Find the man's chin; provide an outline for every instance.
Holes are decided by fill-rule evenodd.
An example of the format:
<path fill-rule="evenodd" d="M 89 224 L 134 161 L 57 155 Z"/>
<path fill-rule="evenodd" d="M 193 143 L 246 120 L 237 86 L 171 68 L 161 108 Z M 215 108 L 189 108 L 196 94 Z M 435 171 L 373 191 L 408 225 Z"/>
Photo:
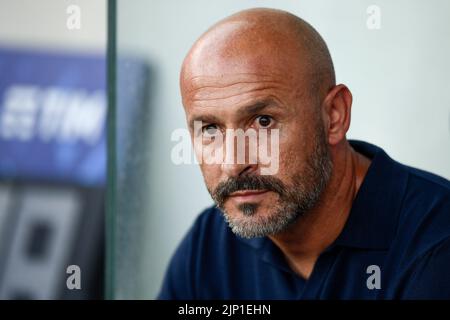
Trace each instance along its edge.
<path fill-rule="evenodd" d="M 246 203 L 234 204 L 225 207 L 222 211 L 226 212 L 229 217 L 233 219 L 244 219 L 251 220 L 262 219 L 260 218 L 266 216 L 269 214 L 260 203 L 248 202 L 244 202 Z"/>
<path fill-rule="evenodd" d="M 256 209 L 250 208 L 244 208 L 243 212 L 242 208 L 234 207 L 229 210 L 223 210 L 225 220 L 233 232 L 237 235 L 244 238 L 251 238 L 275 235 L 286 230 L 296 221 L 299 216 L 296 212 L 288 209 L 276 211 L 274 206 L 272 210 L 256 205 Z M 248 213 L 244 211 L 249 209 Z"/>
<path fill-rule="evenodd" d="M 240 212 L 238 212 L 231 215 L 225 213 L 225 219 L 228 225 L 231 229 L 233 233 L 240 237 L 245 238 L 251 238 L 262 237 L 270 235 L 275 231 L 272 225 L 270 227 L 270 223 L 256 214 L 252 216 L 248 216 Z"/>

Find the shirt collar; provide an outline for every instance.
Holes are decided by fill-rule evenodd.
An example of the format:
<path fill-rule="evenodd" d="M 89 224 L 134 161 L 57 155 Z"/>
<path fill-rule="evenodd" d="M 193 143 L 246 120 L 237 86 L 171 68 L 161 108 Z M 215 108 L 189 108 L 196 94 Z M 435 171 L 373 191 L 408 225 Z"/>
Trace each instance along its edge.
<path fill-rule="evenodd" d="M 328 250 L 335 246 L 344 246 L 371 249 L 388 249 L 395 235 L 396 231 L 399 213 L 401 204 L 407 183 L 408 174 L 401 164 L 393 160 L 386 154 L 384 150 L 374 145 L 361 141 L 353 140 L 349 140 L 350 145 L 358 152 L 371 159 L 371 164 L 353 202 L 350 213 L 342 232 Z M 271 242 L 267 237 L 259 238 L 246 239 L 238 237 L 242 241 L 256 249 L 267 247 L 267 242 Z"/>
<path fill-rule="evenodd" d="M 374 145 L 361 141 L 351 140 L 350 144 L 356 151 L 371 159 L 371 164 L 361 185 L 355 198 L 347 221 L 342 232 L 335 241 L 334 245 L 346 246 L 370 249 L 388 249 L 394 237 L 396 232 L 400 208 L 407 184 L 408 177 L 408 173 L 401 164 L 393 160 L 380 148 Z"/>

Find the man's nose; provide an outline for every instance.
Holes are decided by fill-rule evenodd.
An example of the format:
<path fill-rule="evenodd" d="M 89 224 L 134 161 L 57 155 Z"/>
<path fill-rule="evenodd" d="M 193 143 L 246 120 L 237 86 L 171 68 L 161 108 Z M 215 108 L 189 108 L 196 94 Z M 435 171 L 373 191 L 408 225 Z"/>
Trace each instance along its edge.
<path fill-rule="evenodd" d="M 257 148 L 257 143 L 253 144 L 246 140 L 244 136 L 243 140 L 244 140 L 243 144 L 239 144 L 238 138 L 242 138 L 241 136 L 236 137 L 233 135 L 227 135 L 225 139 L 225 144 L 223 149 L 224 155 L 223 162 L 221 165 L 222 172 L 228 177 L 236 177 L 241 175 L 248 174 L 252 173 L 258 170 L 257 157 L 257 150 L 252 150 Z"/>
<path fill-rule="evenodd" d="M 235 177 L 255 172 L 257 169 L 257 165 L 255 164 L 243 163 L 245 164 L 231 163 L 224 163 L 221 165 L 222 171 L 227 177 Z"/>

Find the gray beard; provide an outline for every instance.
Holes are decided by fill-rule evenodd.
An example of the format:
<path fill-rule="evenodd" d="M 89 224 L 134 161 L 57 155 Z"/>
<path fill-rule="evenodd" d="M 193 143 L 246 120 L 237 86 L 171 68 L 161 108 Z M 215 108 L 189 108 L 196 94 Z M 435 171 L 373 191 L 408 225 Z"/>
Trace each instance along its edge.
<path fill-rule="evenodd" d="M 233 233 L 241 237 L 246 238 L 262 237 L 264 236 L 273 235 L 281 232 L 296 221 L 301 214 L 293 208 L 287 208 L 287 210 L 282 212 L 277 211 L 267 217 L 262 218 L 254 216 L 259 206 L 255 204 L 253 208 L 240 208 L 240 209 L 244 216 L 243 218 L 232 218 L 227 212 L 222 210 L 225 220 Z"/>

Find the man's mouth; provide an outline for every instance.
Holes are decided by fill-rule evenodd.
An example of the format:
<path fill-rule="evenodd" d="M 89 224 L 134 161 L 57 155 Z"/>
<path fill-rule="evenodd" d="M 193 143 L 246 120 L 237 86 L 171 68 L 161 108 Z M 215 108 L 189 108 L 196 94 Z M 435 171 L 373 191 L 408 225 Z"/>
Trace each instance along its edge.
<path fill-rule="evenodd" d="M 231 193 L 229 196 L 229 198 L 234 200 L 238 202 L 238 203 L 247 202 L 254 202 L 262 200 L 262 198 L 270 191 L 268 190 L 242 190 Z"/>

